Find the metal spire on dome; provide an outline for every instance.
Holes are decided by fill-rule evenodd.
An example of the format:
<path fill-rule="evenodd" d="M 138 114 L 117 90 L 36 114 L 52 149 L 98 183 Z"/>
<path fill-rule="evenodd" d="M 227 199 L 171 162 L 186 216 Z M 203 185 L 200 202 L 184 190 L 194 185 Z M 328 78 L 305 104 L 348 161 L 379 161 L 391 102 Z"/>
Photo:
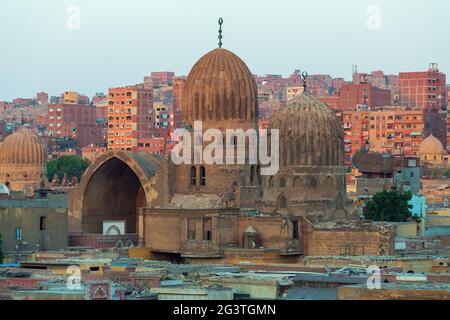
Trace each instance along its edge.
<path fill-rule="evenodd" d="M 223 47 L 222 46 L 222 29 L 223 19 L 221 16 L 218 21 L 219 25 L 219 37 L 218 35 L 219 41 L 219 48 Z"/>
<path fill-rule="evenodd" d="M 307 84 L 306 80 L 308 76 L 308 73 L 305 71 L 302 72 L 303 84 L 303 88 L 304 88 L 303 92 L 306 92 Z"/>

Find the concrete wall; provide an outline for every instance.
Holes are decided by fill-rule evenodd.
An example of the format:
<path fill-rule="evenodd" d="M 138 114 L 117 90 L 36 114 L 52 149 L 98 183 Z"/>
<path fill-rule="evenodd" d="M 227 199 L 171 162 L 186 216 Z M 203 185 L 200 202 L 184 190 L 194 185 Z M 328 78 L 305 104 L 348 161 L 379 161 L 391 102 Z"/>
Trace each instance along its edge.
<path fill-rule="evenodd" d="M 55 250 L 64 249 L 67 247 L 68 233 L 67 212 L 67 208 L 0 208 L 0 232 L 2 236 L 4 252 L 17 252 L 16 244 L 19 244 L 19 251 Z M 22 228 L 22 240 L 17 242 L 16 238 L 16 228 Z M 45 216 L 46 230 L 40 230 L 40 218 Z"/>
<path fill-rule="evenodd" d="M 404 222 L 402 223 L 395 223 L 396 227 L 396 235 L 400 237 L 417 237 L 418 225 L 416 222 Z"/>
<path fill-rule="evenodd" d="M 383 229 L 379 226 L 366 224 L 363 226 L 343 226 L 335 228 L 331 228 L 317 227 L 305 224 L 303 229 L 304 235 L 304 256 L 328 256 L 351 255 L 371 255 L 375 256 L 384 255 L 392 255 L 395 251 L 395 227 L 391 225 Z"/>

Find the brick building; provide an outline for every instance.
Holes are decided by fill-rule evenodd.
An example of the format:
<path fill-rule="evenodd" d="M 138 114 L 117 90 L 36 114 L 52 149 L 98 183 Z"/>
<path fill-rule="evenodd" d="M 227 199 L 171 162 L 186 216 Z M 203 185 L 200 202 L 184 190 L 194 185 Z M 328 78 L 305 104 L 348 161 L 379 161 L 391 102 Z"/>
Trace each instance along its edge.
<path fill-rule="evenodd" d="M 91 162 L 98 158 L 98 156 L 106 152 L 108 148 L 104 147 L 92 146 L 87 146 L 82 148 L 82 158 L 86 159 Z"/>
<path fill-rule="evenodd" d="M 39 92 L 37 93 L 36 94 L 36 99 L 39 103 L 44 104 L 48 104 L 49 98 L 48 93 L 44 92 Z"/>
<path fill-rule="evenodd" d="M 167 85 L 172 85 L 173 79 L 175 75 L 174 72 L 162 71 L 160 72 L 152 72 L 151 74 L 151 78 L 153 87 L 157 87 Z"/>
<path fill-rule="evenodd" d="M 162 137 L 154 137 L 150 138 L 146 138 L 140 139 L 139 138 L 137 146 L 132 149 L 135 152 L 145 152 L 151 154 L 155 154 L 164 155 L 166 152 L 166 138 Z"/>
<path fill-rule="evenodd" d="M 100 146 L 105 146 L 107 142 L 106 138 L 107 136 L 107 125 L 102 123 L 100 124 L 95 123 L 93 124 L 81 124 L 77 127 L 77 131 L 76 136 L 77 146 L 80 148 L 91 145 Z"/>
<path fill-rule="evenodd" d="M 358 105 L 367 105 L 367 107 L 372 108 L 382 107 L 390 105 L 391 101 L 391 95 L 390 90 L 378 88 L 368 83 L 361 83 L 355 84 L 344 84 L 341 89 L 339 93 L 339 99 L 338 106 L 339 110 L 356 110 Z"/>
<path fill-rule="evenodd" d="M 137 143 L 138 139 L 144 138 L 149 136 L 151 125 L 151 118 L 153 102 L 151 89 L 147 89 L 142 85 L 137 85 L 118 88 L 109 88 L 108 115 L 108 149 L 119 149 L 131 151 L 133 147 L 137 147 Z"/>
<path fill-rule="evenodd" d="M 76 139 L 78 130 L 80 126 L 94 126 L 96 123 L 96 111 L 95 107 L 89 105 L 71 104 L 48 104 L 47 123 L 47 132 L 49 136 L 56 137 L 68 137 Z"/>
<path fill-rule="evenodd" d="M 350 165 L 354 154 L 364 146 L 372 152 L 376 152 L 389 153 L 394 155 L 419 156 L 419 147 L 424 138 L 431 134 L 441 137 L 444 141 L 443 134 L 445 128 L 444 115 L 435 110 L 423 111 L 425 110 L 403 108 L 399 107 L 393 107 L 388 109 L 369 111 L 346 111 L 342 112 L 342 117 L 344 132 L 345 164 Z"/>
<path fill-rule="evenodd" d="M 444 73 L 440 72 L 436 64 L 432 63 L 427 71 L 419 72 L 401 72 L 399 75 L 399 103 L 404 106 L 417 107 L 424 109 L 435 108 L 440 109 L 444 109 L 447 103 L 446 76 Z"/>

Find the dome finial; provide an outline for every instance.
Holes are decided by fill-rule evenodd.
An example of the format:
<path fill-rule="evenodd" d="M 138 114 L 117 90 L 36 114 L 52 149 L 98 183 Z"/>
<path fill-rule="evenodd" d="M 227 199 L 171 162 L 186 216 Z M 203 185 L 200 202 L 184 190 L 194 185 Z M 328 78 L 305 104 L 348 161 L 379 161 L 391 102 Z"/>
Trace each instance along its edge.
<path fill-rule="evenodd" d="M 303 84 L 303 88 L 304 88 L 303 92 L 306 92 L 307 85 L 307 81 L 306 80 L 308 76 L 308 73 L 305 71 L 302 72 Z"/>
<path fill-rule="evenodd" d="M 219 41 L 219 48 L 223 47 L 222 46 L 222 29 L 223 19 L 221 16 L 218 21 L 219 25 L 219 37 L 218 35 Z"/>

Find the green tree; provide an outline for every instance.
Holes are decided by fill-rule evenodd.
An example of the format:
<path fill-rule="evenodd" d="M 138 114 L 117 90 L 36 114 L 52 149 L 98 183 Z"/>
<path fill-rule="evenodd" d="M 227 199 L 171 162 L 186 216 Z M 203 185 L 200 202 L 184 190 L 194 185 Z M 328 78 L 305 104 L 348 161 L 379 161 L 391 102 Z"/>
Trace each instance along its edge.
<path fill-rule="evenodd" d="M 79 156 L 74 156 L 71 155 L 67 156 L 63 156 L 58 158 L 54 160 L 49 161 L 47 165 L 47 174 L 50 180 L 51 180 L 56 173 L 59 179 L 62 179 L 66 172 L 68 179 L 72 179 L 75 175 L 79 180 L 82 175 L 87 168 L 89 164 L 87 160 L 82 158 Z"/>
<path fill-rule="evenodd" d="M 405 222 L 413 216 L 410 210 L 413 207 L 407 203 L 412 198 L 412 194 L 409 192 L 404 193 L 397 191 L 394 187 L 390 190 L 385 190 L 374 195 L 371 201 L 367 202 L 365 210 L 365 218 L 369 220 L 378 221 L 401 222 Z"/>
<path fill-rule="evenodd" d="M 443 173 L 443 176 L 450 177 L 450 167 L 446 167 Z"/>
<path fill-rule="evenodd" d="M 1 233 L 0 236 L 0 264 L 4 263 L 3 262 L 4 254 L 3 256 L 2 246 L 2 242 Z"/>

